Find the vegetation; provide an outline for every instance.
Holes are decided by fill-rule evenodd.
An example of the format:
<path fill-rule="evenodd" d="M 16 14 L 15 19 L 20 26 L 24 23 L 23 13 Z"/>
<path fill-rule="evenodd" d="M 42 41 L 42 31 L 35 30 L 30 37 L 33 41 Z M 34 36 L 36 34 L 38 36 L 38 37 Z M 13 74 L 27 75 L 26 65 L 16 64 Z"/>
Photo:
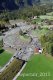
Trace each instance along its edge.
<path fill-rule="evenodd" d="M 2 11 L 4 12 L 0 14 L 0 20 L 5 20 L 3 21 L 7 22 L 12 19 L 19 19 L 30 20 L 27 18 L 30 18 L 34 16 L 38 16 L 37 17 L 40 15 L 44 15 L 48 12 L 51 12 L 52 10 L 52 5 L 37 5 L 33 6 L 30 6 L 22 8 L 18 10 L 10 11 L 6 11 L 8 10 Z"/>
<path fill-rule="evenodd" d="M 3 46 L 3 39 L 1 39 L 0 42 L 0 48 L 4 47 Z"/>
<path fill-rule="evenodd" d="M 24 42 L 26 42 L 30 41 L 30 37 L 29 37 L 26 35 L 21 36 L 20 34 L 19 38 Z"/>
<path fill-rule="evenodd" d="M 0 80 L 12 80 L 19 71 L 23 64 L 23 61 L 18 59 L 14 59 L 12 62 L 11 64 L 10 62 L 10 65 L 6 67 L 6 68 L 0 75 Z"/>
<path fill-rule="evenodd" d="M 30 60 L 27 64 L 25 68 L 21 74 L 18 78 L 17 80 L 53 80 L 53 59 L 50 55 L 50 57 L 48 56 L 42 55 L 44 54 L 40 54 L 38 55 L 33 55 Z"/>
<path fill-rule="evenodd" d="M 19 38 L 23 41 L 25 42 L 26 40 L 26 42 L 29 41 L 30 41 L 30 37 L 26 35 L 27 33 L 27 31 L 23 32 L 21 29 L 19 32 Z"/>
<path fill-rule="evenodd" d="M 41 15 L 40 18 L 41 19 L 53 20 L 53 16 L 52 15 L 48 16 L 50 15 Z"/>
<path fill-rule="evenodd" d="M 12 56 L 12 54 L 8 52 L 3 50 L 4 49 L 0 49 L 0 67 L 3 67 L 9 60 Z"/>
<path fill-rule="evenodd" d="M 32 35 L 34 35 L 35 37 L 35 35 L 39 37 L 39 38 L 43 35 L 49 31 L 50 30 L 45 29 L 47 28 L 41 28 L 43 29 L 38 29 L 32 30 Z"/>
<path fill-rule="evenodd" d="M 46 34 L 40 37 L 42 38 L 40 39 L 41 41 L 41 43 L 44 49 L 44 53 L 50 53 L 53 57 L 53 32 L 51 31 Z"/>
<path fill-rule="evenodd" d="M 23 19 L 30 22 L 34 17 L 35 16 L 38 18 L 32 21 L 33 25 L 34 24 L 40 23 L 41 24 L 42 20 L 48 19 L 49 20 L 53 20 L 53 16 L 52 12 L 51 14 L 46 14 L 47 12 L 51 12 L 53 9 L 52 10 L 52 5 L 34 5 L 32 6 L 25 7 L 21 9 L 21 8 L 18 10 L 11 11 L 7 11 L 7 10 L 2 12 L 1 14 L 0 12 L 0 31 L 2 31 L 2 28 L 5 28 L 5 24 L 10 22 L 9 21 L 9 20 L 22 19 Z M 31 77 L 33 76 L 25 76 L 23 76 L 25 77 L 21 76 L 17 79 L 20 80 L 34 80 L 32 79 L 36 80 L 34 79 L 39 80 L 53 80 L 53 61 L 52 57 L 48 58 L 50 57 L 43 55 L 34 55 L 28 63 L 26 67 L 23 71 L 21 75 L 24 74 L 28 74 L 32 73 L 32 75 L 35 73 L 35 74 L 38 73 L 38 75 L 36 76 Z M 52 55 L 53 57 L 53 32 L 51 31 L 49 32 L 48 28 L 40 28 L 46 25 L 43 25 L 45 24 L 39 26 L 39 29 L 35 29 L 31 31 L 33 32 L 31 32 L 34 37 L 35 35 L 39 37 L 43 48 L 43 50 L 45 54 L 48 53 Z M 11 64 L 11 61 L 10 64 L 11 65 L 7 65 L 5 70 L 1 73 L 0 74 L 0 80 L 12 80 L 14 77 L 20 70 L 23 65 L 24 61 L 18 59 L 14 59 Z M 3 67 L 9 60 L 12 56 L 13 55 L 7 52 L 2 49 L 0 49 L 0 67 Z M 21 30 L 20 30 L 19 34 L 19 38 L 24 41 L 28 41 L 29 37 L 25 35 L 27 34 Z M 0 43 L 0 48 L 2 48 L 3 44 L 3 40 L 1 40 Z M 16 23 L 14 27 L 13 25 L 12 28 L 17 27 Z M 41 15 L 43 16 L 40 16 Z"/>

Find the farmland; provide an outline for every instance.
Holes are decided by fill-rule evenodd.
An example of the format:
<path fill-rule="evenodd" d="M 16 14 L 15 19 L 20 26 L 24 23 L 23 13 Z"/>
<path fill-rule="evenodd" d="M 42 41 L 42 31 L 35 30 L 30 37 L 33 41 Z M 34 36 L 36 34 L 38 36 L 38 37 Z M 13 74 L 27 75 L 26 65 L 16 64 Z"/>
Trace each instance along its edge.
<path fill-rule="evenodd" d="M 8 80 L 12 80 L 14 76 L 18 73 L 21 67 L 22 67 L 23 61 L 18 59 L 14 59 L 12 62 L 11 64 L 10 62 L 10 65 L 6 67 L 6 68 L 0 75 L 0 80 L 6 80 L 4 79 Z"/>

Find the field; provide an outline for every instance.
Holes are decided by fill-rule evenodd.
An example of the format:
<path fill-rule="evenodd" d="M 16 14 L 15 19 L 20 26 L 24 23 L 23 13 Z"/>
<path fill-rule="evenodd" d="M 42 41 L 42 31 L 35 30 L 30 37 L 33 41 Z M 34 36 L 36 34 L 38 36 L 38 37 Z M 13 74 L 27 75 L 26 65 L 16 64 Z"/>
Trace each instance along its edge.
<path fill-rule="evenodd" d="M 23 41 L 27 41 L 26 42 L 30 40 L 30 37 L 29 37 L 25 35 L 21 36 L 20 34 L 19 38 Z"/>
<path fill-rule="evenodd" d="M 35 36 L 35 35 L 39 37 L 42 37 L 40 36 L 45 34 L 50 30 L 48 30 L 45 28 L 42 29 L 41 30 L 37 29 L 32 31 L 32 35 Z"/>
<path fill-rule="evenodd" d="M 42 20 L 48 19 L 49 20 L 53 20 L 53 12 L 49 13 L 45 14 L 47 15 L 40 15 L 39 18 L 37 18 L 33 20 L 32 21 L 33 24 L 38 23 L 36 24 L 41 24 L 42 22 Z"/>
<path fill-rule="evenodd" d="M 53 16 L 47 15 L 42 15 L 41 14 L 40 19 L 44 19 L 53 20 Z"/>
<path fill-rule="evenodd" d="M 5 52 L 0 53 L 0 67 L 3 67 L 9 60 L 12 56 L 12 54 L 7 52 L 8 51 L 3 51 Z"/>
<path fill-rule="evenodd" d="M 37 23 L 41 23 L 41 18 L 39 18 L 32 20 L 33 25 L 34 24 Z"/>
<path fill-rule="evenodd" d="M 27 64 L 21 75 L 19 76 L 17 80 L 53 80 L 53 58 L 52 57 L 48 55 L 49 56 L 41 55 L 35 55 L 33 56 L 32 56 L 30 60 Z"/>
<path fill-rule="evenodd" d="M 45 15 L 49 15 L 52 16 L 53 14 L 53 12 L 48 13 Z"/>
<path fill-rule="evenodd" d="M 23 61 L 18 59 L 14 59 L 12 62 L 11 64 L 10 62 L 10 65 L 6 67 L 6 68 L 0 75 L 0 80 L 12 80 L 19 71 L 23 64 Z"/>

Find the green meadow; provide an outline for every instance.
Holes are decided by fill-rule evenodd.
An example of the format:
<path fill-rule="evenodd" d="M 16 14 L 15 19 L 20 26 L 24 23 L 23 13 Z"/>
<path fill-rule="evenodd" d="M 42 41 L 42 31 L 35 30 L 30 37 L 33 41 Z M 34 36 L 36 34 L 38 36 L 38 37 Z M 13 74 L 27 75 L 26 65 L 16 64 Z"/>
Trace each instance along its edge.
<path fill-rule="evenodd" d="M 40 19 L 44 19 L 53 20 L 53 16 L 47 15 L 42 15 L 41 14 Z"/>
<path fill-rule="evenodd" d="M 9 61 L 12 56 L 12 54 L 6 51 L 2 51 L 4 52 L 0 53 L 0 67 L 2 67 Z"/>
<path fill-rule="evenodd" d="M 42 30 L 37 29 L 32 31 L 32 35 L 34 35 L 35 37 L 35 35 L 39 37 L 40 39 L 41 35 L 42 35 L 46 34 L 49 30 L 45 28 L 41 29 Z"/>
<path fill-rule="evenodd" d="M 37 55 L 33 55 L 30 60 L 27 64 L 25 68 L 21 74 L 18 78 L 17 80 L 53 80 L 53 59 L 49 54 L 48 56 L 41 54 Z"/>

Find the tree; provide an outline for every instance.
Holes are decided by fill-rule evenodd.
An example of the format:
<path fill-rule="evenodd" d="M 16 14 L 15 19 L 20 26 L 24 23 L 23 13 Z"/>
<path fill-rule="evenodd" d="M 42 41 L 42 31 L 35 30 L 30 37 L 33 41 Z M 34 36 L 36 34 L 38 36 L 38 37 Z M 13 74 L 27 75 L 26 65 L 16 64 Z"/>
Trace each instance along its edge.
<path fill-rule="evenodd" d="M 3 46 L 3 39 L 1 39 L 0 42 L 0 48 L 4 47 Z"/>
<path fill-rule="evenodd" d="M 41 42 L 41 43 L 44 49 L 44 53 L 48 53 L 52 55 L 53 57 L 53 32 L 52 31 L 50 32 L 45 35 L 41 36 L 41 40 L 40 38 Z"/>

